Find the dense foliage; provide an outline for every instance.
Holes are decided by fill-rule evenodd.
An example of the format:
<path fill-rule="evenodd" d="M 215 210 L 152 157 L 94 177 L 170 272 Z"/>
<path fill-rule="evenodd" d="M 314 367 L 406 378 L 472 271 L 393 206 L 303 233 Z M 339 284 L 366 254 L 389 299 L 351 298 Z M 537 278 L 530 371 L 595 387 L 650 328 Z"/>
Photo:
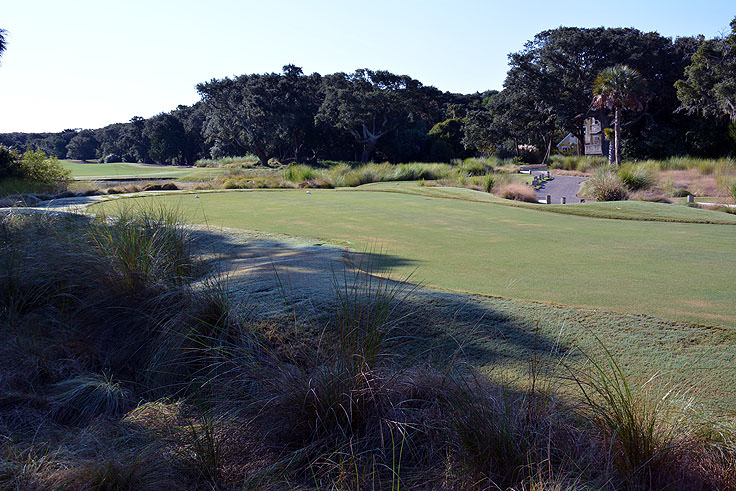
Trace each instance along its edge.
<path fill-rule="evenodd" d="M 704 41 L 693 56 L 691 65 L 686 69 L 685 78 L 676 83 L 677 92 L 684 108 L 691 112 L 699 112 L 703 114 L 717 117 L 726 116 L 730 119 L 732 123 L 736 123 L 736 17 L 731 23 L 732 32 L 730 36 Z"/>

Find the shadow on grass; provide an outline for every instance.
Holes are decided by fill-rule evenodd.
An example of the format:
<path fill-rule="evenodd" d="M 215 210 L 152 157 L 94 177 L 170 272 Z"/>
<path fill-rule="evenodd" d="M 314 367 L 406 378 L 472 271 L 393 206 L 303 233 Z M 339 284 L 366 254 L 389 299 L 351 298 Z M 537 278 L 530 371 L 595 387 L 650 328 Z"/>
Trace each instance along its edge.
<path fill-rule="evenodd" d="M 351 252 L 342 248 L 314 243 L 245 236 L 223 230 L 197 229 L 192 232 L 195 246 L 209 264 L 228 278 L 229 288 L 252 306 L 262 316 L 296 315 L 316 326 L 327 326 L 336 308 L 336 288 L 348 288 L 362 276 L 356 269 L 379 275 L 397 291 L 397 305 L 394 315 L 398 320 L 396 329 L 400 343 L 394 348 L 407 364 L 430 363 L 441 366 L 460 362 L 478 366 L 527 364 L 532 359 L 551 362 L 566 354 L 570 347 L 544 333 L 533 319 L 514 315 L 495 309 L 474 296 L 432 290 L 412 284 L 411 277 L 387 280 L 395 268 L 410 266 L 420 267 L 418 261 L 382 252 Z"/>

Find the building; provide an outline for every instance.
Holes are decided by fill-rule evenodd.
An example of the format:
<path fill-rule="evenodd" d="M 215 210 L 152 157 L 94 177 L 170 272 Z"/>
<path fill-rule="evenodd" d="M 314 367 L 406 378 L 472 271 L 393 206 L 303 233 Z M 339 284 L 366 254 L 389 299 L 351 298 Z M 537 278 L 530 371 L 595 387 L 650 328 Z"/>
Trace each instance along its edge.
<path fill-rule="evenodd" d="M 600 121 L 594 117 L 590 117 L 585 120 L 583 125 L 584 143 L 584 155 L 604 155 L 604 138 L 603 127 Z"/>
<path fill-rule="evenodd" d="M 556 147 L 561 154 L 570 155 L 577 154 L 578 147 L 579 141 L 572 133 L 568 133 L 556 146 Z"/>

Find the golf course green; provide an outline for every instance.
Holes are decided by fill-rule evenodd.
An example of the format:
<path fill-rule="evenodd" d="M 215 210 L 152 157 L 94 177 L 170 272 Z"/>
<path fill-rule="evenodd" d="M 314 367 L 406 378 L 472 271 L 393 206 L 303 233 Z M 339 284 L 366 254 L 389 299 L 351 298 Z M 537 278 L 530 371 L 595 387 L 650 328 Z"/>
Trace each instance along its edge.
<path fill-rule="evenodd" d="M 178 194 L 124 199 L 93 206 L 90 211 L 114 214 L 116 207 L 162 206 L 178 208 L 189 222 L 314 238 L 348 245 L 358 251 L 372 251 L 380 269 L 399 277 L 412 273 L 412 281 L 437 288 L 518 299 L 558 303 L 578 307 L 652 316 L 709 325 L 736 326 L 736 226 L 719 224 L 604 219 L 548 212 L 463 199 L 449 199 L 397 192 L 389 192 L 370 187 L 345 190 L 292 190 Z M 677 215 L 702 211 L 669 204 Z M 479 197 L 489 195 L 466 191 Z"/>

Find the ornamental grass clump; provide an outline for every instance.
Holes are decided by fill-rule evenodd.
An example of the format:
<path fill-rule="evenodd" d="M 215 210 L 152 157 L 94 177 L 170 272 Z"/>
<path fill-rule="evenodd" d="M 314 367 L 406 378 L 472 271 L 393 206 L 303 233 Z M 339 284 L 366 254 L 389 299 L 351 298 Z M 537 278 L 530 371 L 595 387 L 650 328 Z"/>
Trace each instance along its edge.
<path fill-rule="evenodd" d="M 596 170 L 591 178 L 583 183 L 578 194 L 600 201 L 618 201 L 628 199 L 628 192 L 624 182 L 614 168 L 608 167 L 601 167 Z"/>
<path fill-rule="evenodd" d="M 666 474 L 671 471 L 676 455 L 693 438 L 696 425 L 694 405 L 695 399 L 687 388 L 662 382 L 659 377 L 652 377 L 642 385 L 635 386 L 612 354 L 604 348 L 604 356 L 597 360 L 586 354 L 590 368 L 588 372 L 577 373 L 573 375 L 591 413 L 592 422 L 600 429 L 604 444 L 617 471 L 622 478 L 637 485 L 649 486 L 656 485 L 669 478 Z"/>
<path fill-rule="evenodd" d="M 306 181 L 317 179 L 321 175 L 318 171 L 312 167 L 305 165 L 293 164 L 288 166 L 284 173 L 284 179 L 292 182 L 296 184 Z"/>
<path fill-rule="evenodd" d="M 119 382 L 113 380 L 111 374 L 102 372 L 102 374 L 90 374 L 64 380 L 53 387 L 53 394 L 51 398 L 52 415 L 63 423 L 76 424 L 87 422 L 94 417 L 102 415 L 111 418 L 120 416 L 131 408 L 132 396 L 130 391 L 121 386 Z"/>
<path fill-rule="evenodd" d="M 496 189 L 494 194 L 499 197 L 506 199 L 532 203 L 538 203 L 538 199 L 534 189 L 525 184 L 517 183 L 512 183 L 500 187 Z"/>
<path fill-rule="evenodd" d="M 119 288 L 132 291 L 144 290 L 163 284 L 183 285 L 191 279 L 194 264 L 188 239 L 189 233 L 179 220 L 179 215 L 175 210 L 160 209 L 123 210 L 115 217 L 98 216 L 95 221 L 88 229 L 86 237 L 93 247 L 94 251 L 105 265 L 105 269 L 98 272 Z"/>
<path fill-rule="evenodd" d="M 618 169 L 618 173 L 626 187 L 631 191 L 637 191 L 649 189 L 655 185 L 656 181 L 656 177 L 651 167 L 643 164 L 625 163 Z"/>

